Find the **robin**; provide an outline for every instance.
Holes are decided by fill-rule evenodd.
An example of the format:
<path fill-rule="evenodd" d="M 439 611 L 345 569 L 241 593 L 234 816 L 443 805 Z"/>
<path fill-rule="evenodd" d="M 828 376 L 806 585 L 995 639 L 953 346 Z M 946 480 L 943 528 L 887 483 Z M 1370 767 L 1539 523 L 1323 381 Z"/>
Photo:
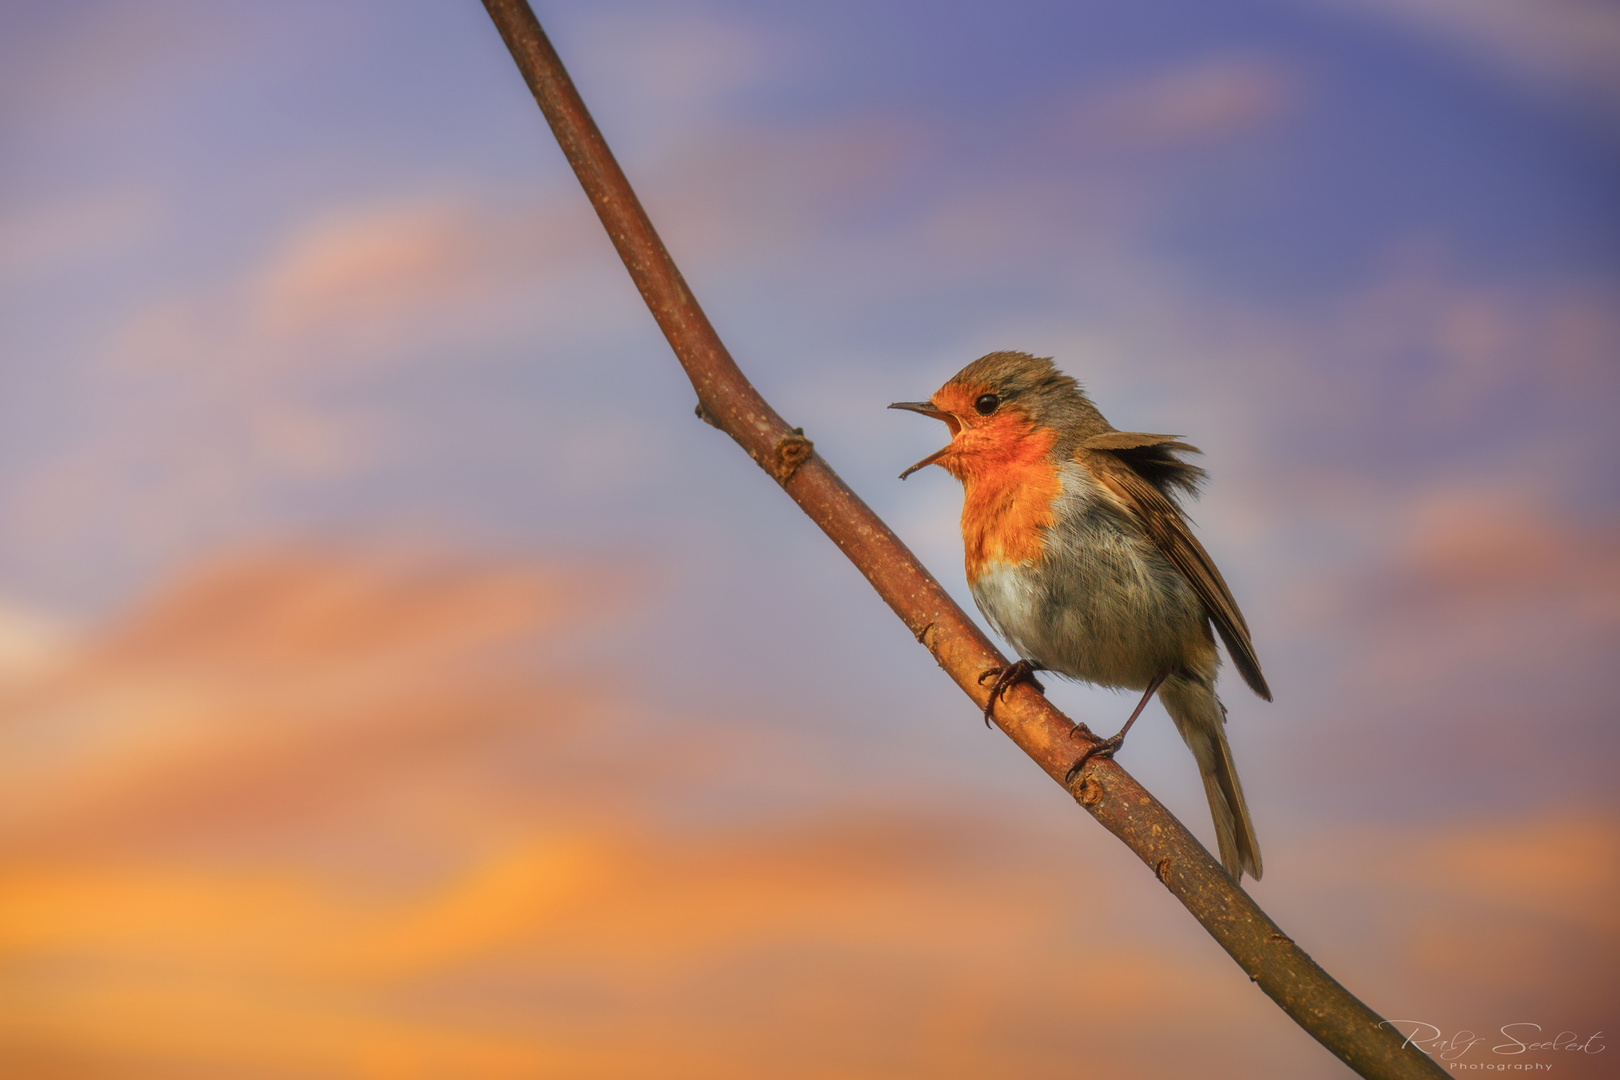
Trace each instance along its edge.
<path fill-rule="evenodd" d="M 1191 532 L 1179 509 L 1180 496 L 1194 495 L 1207 474 L 1178 455 L 1201 452 L 1173 435 L 1118 431 L 1109 424 L 1077 383 L 1046 359 L 1019 352 L 990 352 L 964 368 L 927 401 L 891 404 L 944 421 L 952 442 L 901 473 L 901 479 L 932 463 L 942 466 L 964 484 L 962 526 L 967 580 L 979 609 L 1021 659 L 982 674 L 980 682 L 995 677 L 984 713 L 988 724 L 996 702 L 1013 685 L 1045 670 L 1101 686 L 1142 691 L 1142 698 L 1120 732 L 1084 751 L 1069 772 L 1071 781 L 1092 756 L 1112 756 L 1155 692 L 1197 760 L 1213 816 L 1222 863 L 1234 878 L 1262 876 L 1261 856 L 1224 731 L 1225 709 L 1213 689 L 1220 660 L 1214 638 L 1217 631 L 1238 670 L 1255 694 L 1271 701 L 1244 619 L 1213 561 Z"/>

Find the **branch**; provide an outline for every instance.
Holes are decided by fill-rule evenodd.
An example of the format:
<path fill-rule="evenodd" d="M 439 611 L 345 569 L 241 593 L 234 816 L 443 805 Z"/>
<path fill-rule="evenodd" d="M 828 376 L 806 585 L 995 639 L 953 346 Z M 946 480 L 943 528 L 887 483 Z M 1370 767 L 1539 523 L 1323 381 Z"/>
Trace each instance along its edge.
<path fill-rule="evenodd" d="M 675 266 L 530 8 L 523 0 L 483 1 L 634 281 L 697 391 L 699 416 L 731 436 L 833 540 L 962 690 L 981 708 L 987 695 L 978 675 L 1008 662 L 879 517 L 827 465 L 799 429 L 791 428 L 754 389 L 725 348 Z M 1082 807 L 1131 849 L 1249 975 L 1297 1023 L 1363 1077 L 1389 1079 L 1444 1076 L 1442 1069 L 1324 972 L 1246 894 L 1174 816 L 1111 760 L 1093 760 L 1070 791 Z M 995 711 L 995 719 L 1008 736 L 1060 785 L 1077 751 L 1074 725 L 1027 684 L 1019 684 Z"/>

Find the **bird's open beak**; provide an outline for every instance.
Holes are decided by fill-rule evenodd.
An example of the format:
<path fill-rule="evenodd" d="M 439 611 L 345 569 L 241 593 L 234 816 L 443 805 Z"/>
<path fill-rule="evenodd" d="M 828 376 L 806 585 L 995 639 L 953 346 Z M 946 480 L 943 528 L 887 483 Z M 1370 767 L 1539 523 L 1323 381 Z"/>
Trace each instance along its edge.
<path fill-rule="evenodd" d="M 950 414 L 926 402 L 893 402 L 888 408 L 912 411 L 944 421 L 950 428 L 953 439 L 959 427 L 958 422 Z M 913 465 L 901 473 L 899 477 L 903 481 L 912 473 L 935 462 L 952 448 L 950 443 L 946 446 Z"/>

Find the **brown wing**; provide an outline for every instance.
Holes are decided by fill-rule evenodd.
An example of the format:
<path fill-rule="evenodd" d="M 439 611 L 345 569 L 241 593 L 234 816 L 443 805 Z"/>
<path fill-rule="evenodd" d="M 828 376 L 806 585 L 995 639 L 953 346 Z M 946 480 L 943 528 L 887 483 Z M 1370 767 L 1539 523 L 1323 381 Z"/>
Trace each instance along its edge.
<path fill-rule="evenodd" d="M 1245 620 L 1215 564 L 1192 533 L 1171 499 L 1113 450 L 1155 445 L 1178 450 L 1191 448 L 1175 442 L 1173 436 L 1112 432 L 1090 438 L 1076 454 L 1095 476 L 1134 513 L 1161 552 L 1182 573 L 1206 607 L 1240 674 L 1255 693 L 1269 702 L 1272 697 L 1256 658 Z M 1096 446 L 1106 438 L 1115 446 Z"/>
<path fill-rule="evenodd" d="M 1178 441 L 1180 436 L 1152 433 L 1110 431 L 1087 437 L 1082 445 L 1091 449 L 1114 450 L 1131 449 L 1149 446 L 1164 446 L 1170 449 L 1196 453 L 1200 453 L 1197 448 Z"/>

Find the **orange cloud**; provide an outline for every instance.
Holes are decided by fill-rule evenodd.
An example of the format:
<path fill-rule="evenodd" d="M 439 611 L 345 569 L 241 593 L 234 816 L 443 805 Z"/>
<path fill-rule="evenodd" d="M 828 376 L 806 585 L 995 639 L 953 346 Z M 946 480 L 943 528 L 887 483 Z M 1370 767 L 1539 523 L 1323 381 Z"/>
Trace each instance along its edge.
<path fill-rule="evenodd" d="M 636 708 L 582 665 L 578 645 L 616 604 L 593 569 L 349 551 L 266 552 L 204 569 L 0 697 L 0 731 L 9 745 L 0 782 L 0 1069 L 26 1076 L 201 1074 L 379 1078 L 463 1075 L 894 1077 L 1066 1074 L 1079 1051 L 1094 1071 L 1147 1077 L 1301 1075 L 1325 1062 L 1124 855 L 1118 877 L 1098 877 L 995 805 L 960 808 L 845 795 L 789 817 L 680 826 L 666 808 L 729 773 L 763 773 L 795 749 L 758 730 L 748 750 L 727 737 L 724 718 L 681 717 L 671 754 L 651 750 Z M 1516 946 L 1469 957 L 1479 1003 L 1512 989 L 1515 961 L 1566 921 L 1599 943 L 1612 940 L 1614 822 L 1558 820 L 1504 828 L 1438 827 L 1416 838 L 1365 827 L 1318 861 L 1314 845 L 1281 844 L 1271 860 L 1294 890 L 1375 894 L 1396 912 L 1386 937 L 1412 946 L 1372 971 L 1380 987 L 1415 977 L 1431 999 L 1466 942 L 1435 921 L 1447 912 Z M 1590 972 L 1566 962 L 1574 986 Z"/>

